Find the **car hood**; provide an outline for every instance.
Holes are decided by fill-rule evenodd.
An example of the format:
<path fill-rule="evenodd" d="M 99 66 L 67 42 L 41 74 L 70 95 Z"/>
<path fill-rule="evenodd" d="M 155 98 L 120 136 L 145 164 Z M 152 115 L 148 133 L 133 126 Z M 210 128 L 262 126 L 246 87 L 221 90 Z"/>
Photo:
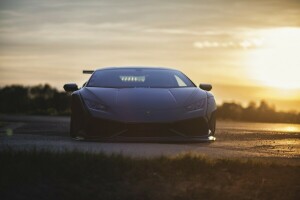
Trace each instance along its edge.
<path fill-rule="evenodd" d="M 108 107 L 108 114 L 98 113 L 93 109 L 90 114 L 100 117 L 110 118 L 120 120 L 128 119 L 130 121 L 135 121 L 144 120 L 145 112 L 151 112 L 152 118 L 159 121 L 165 119 L 174 119 L 174 113 L 168 111 L 182 110 L 187 105 L 203 98 L 207 98 L 207 94 L 206 92 L 194 87 L 188 88 L 171 88 L 173 89 L 165 88 L 124 88 L 120 89 L 116 88 L 106 88 L 86 87 L 81 89 L 81 96 L 85 102 L 86 99 L 96 101 Z M 147 116 L 147 120 L 151 121 L 151 117 Z M 176 114 L 182 115 L 177 112 Z"/>
<path fill-rule="evenodd" d="M 174 88 L 170 89 L 160 88 L 126 88 L 122 89 L 114 88 L 105 88 L 87 87 L 82 89 L 81 94 L 84 99 L 89 99 L 97 101 L 107 106 L 111 107 L 127 109 L 152 109 L 156 110 L 165 109 L 173 109 L 187 105 L 195 99 L 207 98 L 207 93 L 197 88 Z"/>

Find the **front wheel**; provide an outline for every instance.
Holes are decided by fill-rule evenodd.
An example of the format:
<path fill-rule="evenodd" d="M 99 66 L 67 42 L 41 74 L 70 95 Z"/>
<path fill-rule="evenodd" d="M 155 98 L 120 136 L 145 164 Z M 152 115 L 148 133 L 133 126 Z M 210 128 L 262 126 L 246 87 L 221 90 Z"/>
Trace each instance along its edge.
<path fill-rule="evenodd" d="M 70 137 L 74 139 L 75 138 L 77 137 L 78 129 L 78 127 L 77 127 L 75 122 L 73 122 L 78 120 L 76 120 L 72 117 L 71 116 L 70 127 Z"/>
<path fill-rule="evenodd" d="M 72 109 L 70 124 L 70 137 L 74 139 L 77 139 L 78 137 L 82 137 L 84 132 L 84 113 L 80 105 L 80 102 L 76 102 L 79 100 L 76 98 L 75 97 L 72 103 Z"/>
<path fill-rule="evenodd" d="M 216 128 L 216 112 L 213 112 L 211 115 L 211 117 L 209 121 L 209 128 L 211 132 L 210 135 L 213 136 L 214 136 Z"/>
<path fill-rule="evenodd" d="M 79 140 L 84 140 L 85 138 L 85 133 L 83 123 L 83 119 L 76 117 L 71 117 L 70 126 L 70 136 L 72 139 Z"/>

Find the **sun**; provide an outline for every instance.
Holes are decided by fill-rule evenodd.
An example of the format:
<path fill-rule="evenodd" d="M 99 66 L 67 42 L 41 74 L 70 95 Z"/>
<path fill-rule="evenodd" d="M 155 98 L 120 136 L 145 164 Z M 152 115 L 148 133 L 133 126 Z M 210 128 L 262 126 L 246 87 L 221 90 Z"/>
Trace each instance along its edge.
<path fill-rule="evenodd" d="M 252 78 L 263 85 L 268 86 L 280 88 L 291 89 L 300 89 L 300 28 L 278 28 L 274 29 L 270 29 L 261 31 L 258 35 L 262 42 L 261 47 L 248 51 L 246 63 Z"/>

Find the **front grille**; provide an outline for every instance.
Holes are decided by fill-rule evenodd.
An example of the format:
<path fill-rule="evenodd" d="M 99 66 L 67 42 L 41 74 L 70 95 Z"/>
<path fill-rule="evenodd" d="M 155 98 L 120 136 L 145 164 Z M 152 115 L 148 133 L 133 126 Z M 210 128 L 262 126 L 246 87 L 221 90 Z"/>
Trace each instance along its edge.
<path fill-rule="evenodd" d="M 86 124 L 87 130 L 87 134 L 90 136 L 109 137 L 125 130 L 125 128 L 124 124 L 116 121 L 100 119 L 96 118 L 89 118 L 87 121 L 87 126 Z"/>
<path fill-rule="evenodd" d="M 133 124 L 126 124 L 126 127 L 127 131 L 121 134 L 121 136 L 132 137 L 168 137 L 175 136 L 177 135 L 170 131 L 170 124 L 166 123 L 135 123 Z"/>
<path fill-rule="evenodd" d="M 169 123 L 125 123 L 116 121 L 99 119 L 95 118 L 88 119 L 87 130 L 87 134 L 91 136 L 108 137 L 112 136 L 135 137 L 161 137 L 184 136 L 202 136 L 208 134 L 208 125 L 207 121 L 203 118 L 197 118 Z"/>
<path fill-rule="evenodd" d="M 198 136 L 207 135 L 209 129 L 208 124 L 205 118 L 201 117 L 197 118 L 196 118 L 180 121 L 176 122 L 172 124 L 172 129 L 174 129 L 174 131 L 184 134 L 186 136 Z"/>

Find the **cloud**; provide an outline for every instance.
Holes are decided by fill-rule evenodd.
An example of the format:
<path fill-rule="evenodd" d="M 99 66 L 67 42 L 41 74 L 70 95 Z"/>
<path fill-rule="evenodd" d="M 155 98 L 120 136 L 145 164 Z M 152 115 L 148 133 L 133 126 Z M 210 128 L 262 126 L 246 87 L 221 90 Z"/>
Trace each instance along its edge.
<path fill-rule="evenodd" d="M 252 48 L 257 48 L 262 46 L 263 45 L 263 41 L 261 39 L 253 38 L 255 39 L 251 39 L 240 41 L 201 41 L 197 41 L 193 43 L 193 45 L 194 47 L 199 49 L 212 48 L 241 48 L 245 49 Z"/>
<path fill-rule="evenodd" d="M 178 29 L 157 29 L 154 28 L 150 29 L 145 29 L 144 32 L 149 33 L 158 33 L 167 34 L 184 35 L 203 35 L 200 32 L 188 30 Z"/>

